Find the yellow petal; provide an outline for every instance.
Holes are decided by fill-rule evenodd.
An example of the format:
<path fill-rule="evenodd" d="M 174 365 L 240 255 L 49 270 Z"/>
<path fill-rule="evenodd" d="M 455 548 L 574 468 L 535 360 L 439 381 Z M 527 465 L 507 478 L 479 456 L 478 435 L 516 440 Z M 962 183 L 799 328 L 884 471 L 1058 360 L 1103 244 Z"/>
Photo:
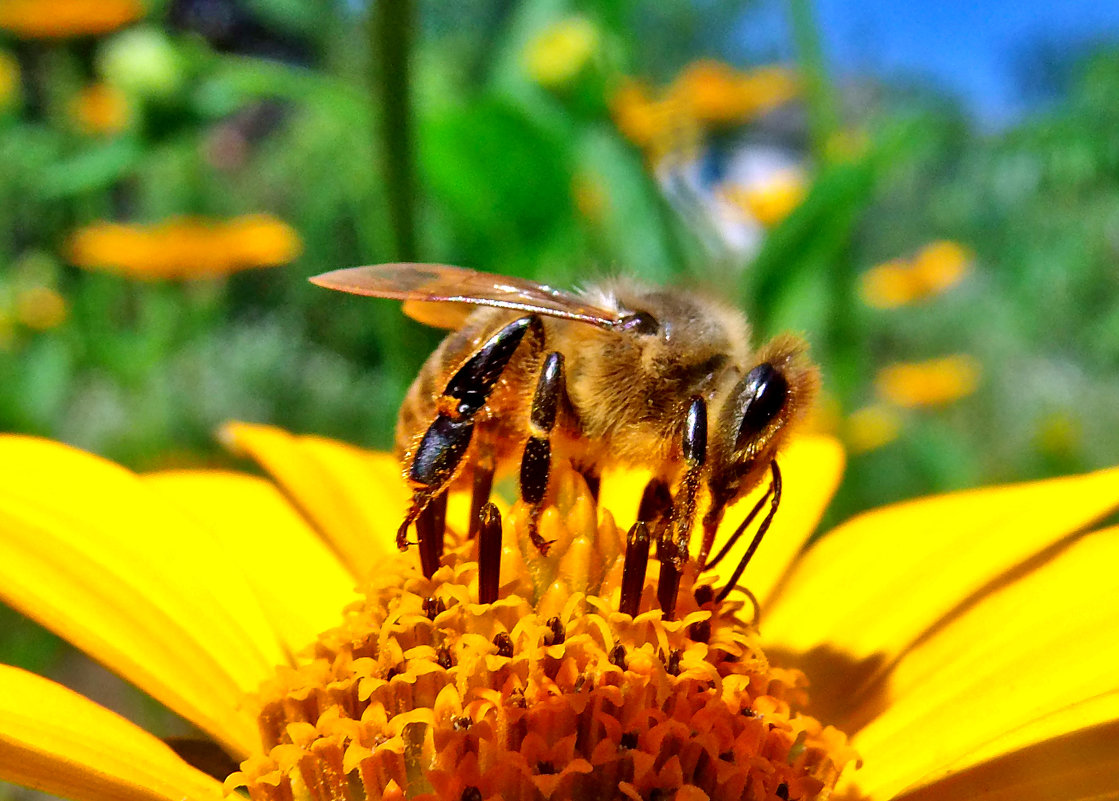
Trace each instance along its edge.
<path fill-rule="evenodd" d="M 963 492 L 909 502 L 867 513 L 846 522 L 813 546 L 797 564 L 763 619 L 761 632 L 768 643 L 797 654 L 823 645 L 851 660 L 889 662 L 967 598 L 1020 563 L 1111 511 L 1119 502 L 1119 468 L 1080 476 Z"/>
<path fill-rule="evenodd" d="M 196 724 L 239 754 L 258 741 L 253 715 L 239 707 L 244 694 L 288 658 L 251 589 L 206 531 L 182 516 L 135 475 L 112 463 L 57 443 L 25 437 L 0 437 L 0 598 L 50 628 Z"/>
<path fill-rule="evenodd" d="M 320 632 L 340 622 L 342 608 L 359 597 L 353 589 L 355 581 L 336 556 L 271 483 L 255 476 L 219 471 L 172 471 L 142 476 L 145 482 L 211 535 L 215 549 L 223 550 L 229 563 L 243 566 L 245 576 L 263 605 L 272 626 L 290 651 L 298 651 L 309 645 Z"/>
<path fill-rule="evenodd" d="M 1119 750 L 1115 747 L 1119 739 L 1119 691 L 1058 713 L 1024 729 L 1047 728 L 1054 732 L 1046 737 L 1030 737 L 1031 744 L 1013 750 L 1002 748 L 1002 738 L 985 748 L 984 752 L 995 749 L 1002 755 L 992 758 L 974 759 L 946 768 L 902 796 L 907 801 L 953 801 L 964 798 L 974 801 L 1094 801 L 1116 797 L 1116 789 L 1119 785 Z M 1103 722 L 1086 723 L 1085 718 L 1095 718 Z"/>
<path fill-rule="evenodd" d="M 184 801 L 195 799 L 218 801 L 223 797 L 221 784 L 183 762 L 169 747 L 135 725 L 87 699 L 53 682 L 10 666 L 0 665 L 0 779 L 80 801 Z"/>
<path fill-rule="evenodd" d="M 275 427 L 232 422 L 224 428 L 223 435 L 230 446 L 258 462 L 278 483 L 304 515 L 337 552 L 353 574 L 363 579 L 375 571 L 394 546 L 395 533 L 407 510 L 408 494 L 397 460 L 388 454 L 367 451 L 332 440 L 311 436 L 295 436 Z"/>
<path fill-rule="evenodd" d="M 1119 563 L 1119 527 L 1083 537 L 1023 576 L 989 593 L 904 654 L 888 675 L 882 698 L 866 700 L 873 707 L 885 701 L 885 709 L 854 736 L 853 744 L 866 763 L 855 779 L 859 789 L 885 799 L 916 782 L 926 783 L 1016 750 L 1074 731 L 1119 720 L 1119 692 L 1116 688 L 1119 653 L 1119 582 L 1114 566 Z"/>
<path fill-rule="evenodd" d="M 777 458 L 784 482 L 782 500 L 770 529 L 739 582 L 741 586 L 747 587 L 763 605 L 780 581 L 794 558 L 811 536 L 838 486 L 846 462 L 842 446 L 834 438 L 821 435 L 807 435 L 796 438 Z M 600 506 L 610 510 L 619 526 L 627 529 L 636 518 L 641 496 L 651 473 L 638 469 L 614 469 L 603 476 Z M 727 508 L 715 545 L 717 551 L 766 491 L 769 485 L 768 475 L 761 485 Z M 768 502 L 748 531 L 740 538 L 736 546 L 715 568 L 716 586 L 720 586 L 732 573 L 768 506 Z M 700 533 L 693 532 L 693 547 L 698 548 Z"/>

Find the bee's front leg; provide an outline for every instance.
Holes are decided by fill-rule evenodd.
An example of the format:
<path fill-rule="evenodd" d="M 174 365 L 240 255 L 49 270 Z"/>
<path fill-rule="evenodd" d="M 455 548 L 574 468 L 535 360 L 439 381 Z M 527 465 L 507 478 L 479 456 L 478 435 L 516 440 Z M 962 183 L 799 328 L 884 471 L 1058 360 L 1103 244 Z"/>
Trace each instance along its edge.
<path fill-rule="evenodd" d="M 463 458 L 470 444 L 475 425 L 475 417 L 485 404 L 526 333 L 532 329 L 538 337 L 542 335 L 542 326 L 538 317 L 526 316 L 509 323 L 490 337 L 452 376 L 436 403 L 437 416 L 425 432 L 412 453 L 406 476 L 414 489 L 411 507 L 397 533 L 397 546 L 403 550 L 407 547 L 407 530 L 458 475 L 464 466 Z M 438 562 L 441 537 L 437 531 L 428 537 L 426 545 L 421 531 L 421 562 L 426 573 L 429 568 L 433 571 Z"/>
<path fill-rule="evenodd" d="M 549 481 L 551 469 L 551 439 L 561 398 L 565 395 L 564 358 L 560 352 L 551 352 L 546 357 L 540 372 L 530 411 L 529 436 L 524 448 L 520 468 L 520 492 L 522 500 L 530 506 L 529 531 L 533 544 L 545 555 L 551 543 L 543 539 L 538 530 L 539 517 Z"/>

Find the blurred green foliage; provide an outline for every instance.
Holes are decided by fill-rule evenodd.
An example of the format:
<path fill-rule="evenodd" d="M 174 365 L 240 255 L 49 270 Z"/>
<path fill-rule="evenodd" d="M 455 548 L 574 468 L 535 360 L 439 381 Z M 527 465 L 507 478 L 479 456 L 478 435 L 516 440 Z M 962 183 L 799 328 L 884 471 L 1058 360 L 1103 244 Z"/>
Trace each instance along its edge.
<path fill-rule="evenodd" d="M 723 51 L 736 5 L 479 0 L 400 6 L 416 28 L 403 47 L 380 47 L 395 33 L 361 3 L 223 0 L 234 21 L 223 27 L 197 10 L 208 4 L 164 0 L 129 29 L 103 36 L 0 42 L 18 66 L 18 81 L 0 105 L 0 375 L 0 429 L 58 438 L 139 468 L 227 462 L 212 434 L 227 419 L 248 419 L 385 448 L 390 442 L 398 402 L 439 335 L 404 318 L 395 303 L 336 295 L 308 285 L 306 277 L 331 268 L 412 256 L 570 285 L 622 270 L 654 282 L 702 283 L 733 297 L 749 311 L 760 338 L 787 328 L 805 332 L 825 373 L 840 433 L 850 412 L 875 400 L 874 371 L 885 363 L 967 352 L 983 367 L 979 391 L 943 409 L 901 410 L 898 439 L 852 459 L 833 520 L 880 503 L 939 490 L 1115 464 L 1119 418 L 1119 51 L 1083 54 L 1061 101 L 1043 114 L 997 133 L 982 133 L 942 97 L 881 86 L 835 89 L 813 47 L 810 14 L 797 24 L 803 71 L 814 88 L 797 136 L 788 137 L 811 177 L 806 198 L 751 254 L 718 247 L 667 199 L 663 175 L 611 120 L 610 96 L 626 75 L 664 86 L 692 60 Z M 146 282 L 74 267 L 66 244 L 75 229 L 102 220 L 153 224 L 181 214 L 223 218 L 265 211 L 291 224 L 302 241 L 303 254 L 289 265 L 206 280 Z M 960 241 L 976 255 L 970 276 L 941 297 L 891 310 L 870 309 L 858 299 L 859 274 L 878 262 L 911 254 L 935 238 Z M 542 86 L 526 66 L 525 51 L 542 32 L 576 12 L 598 32 L 586 64 L 560 85 Z M 91 134 L 74 120 L 74 98 L 94 81 L 115 87 L 128 105 L 119 131 Z M 66 302 L 66 320 L 39 328 L 21 322 L 15 301 L 26 284 L 50 289 Z M 4 646 L 0 659 L 22 661 L 18 639 Z"/>

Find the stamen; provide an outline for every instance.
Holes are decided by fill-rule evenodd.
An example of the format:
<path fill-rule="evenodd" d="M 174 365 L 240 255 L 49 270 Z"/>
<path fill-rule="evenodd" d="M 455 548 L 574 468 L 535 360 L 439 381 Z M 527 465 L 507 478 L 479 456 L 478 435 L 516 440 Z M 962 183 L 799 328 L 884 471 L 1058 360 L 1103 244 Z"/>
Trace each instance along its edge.
<path fill-rule="evenodd" d="M 445 492 L 433 499 L 416 519 L 416 528 L 419 540 L 421 570 L 426 578 L 431 578 L 439 566 L 444 547 L 445 519 L 447 498 Z"/>
<path fill-rule="evenodd" d="M 514 645 L 509 635 L 504 632 L 500 632 L 494 636 L 492 642 L 497 647 L 498 655 L 504 657 L 512 657 L 514 652 Z"/>
<path fill-rule="evenodd" d="M 478 569 L 478 585 L 479 603 L 492 604 L 498 600 L 500 581 L 500 565 L 502 530 L 501 513 L 493 503 L 487 502 L 482 508 L 479 514 L 478 539 L 479 544 Z"/>
<path fill-rule="evenodd" d="M 639 519 L 631 528 L 627 536 L 627 547 L 624 561 L 620 604 L 619 611 L 632 617 L 638 614 L 641 595 L 644 588 L 650 549 L 650 541 L 648 529 L 645 523 Z"/>
<path fill-rule="evenodd" d="M 566 632 L 562 622 L 558 617 L 554 616 L 547 621 L 548 631 L 544 638 L 544 645 L 549 646 L 563 644 L 566 639 Z"/>
<path fill-rule="evenodd" d="M 657 589 L 658 603 L 666 620 L 674 619 L 681 574 L 681 570 L 676 566 L 679 562 L 679 547 L 670 537 L 671 527 L 663 525 L 657 552 L 657 557 L 660 563 L 660 570 Z"/>

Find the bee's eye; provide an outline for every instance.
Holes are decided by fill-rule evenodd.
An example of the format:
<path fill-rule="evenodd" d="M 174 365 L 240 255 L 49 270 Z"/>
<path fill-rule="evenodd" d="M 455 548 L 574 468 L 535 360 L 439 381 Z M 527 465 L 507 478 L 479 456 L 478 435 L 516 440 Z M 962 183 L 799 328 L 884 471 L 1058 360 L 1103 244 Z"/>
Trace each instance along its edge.
<path fill-rule="evenodd" d="M 618 323 L 618 327 L 622 330 L 629 331 L 642 335 L 649 335 L 658 333 L 660 327 L 659 323 L 650 313 L 639 311 L 625 317 Z"/>
<path fill-rule="evenodd" d="M 768 363 L 761 363 L 749 372 L 743 382 L 744 413 L 736 443 L 736 450 L 741 448 L 751 439 L 761 433 L 783 408 L 788 394 L 788 384 L 783 374 Z"/>

